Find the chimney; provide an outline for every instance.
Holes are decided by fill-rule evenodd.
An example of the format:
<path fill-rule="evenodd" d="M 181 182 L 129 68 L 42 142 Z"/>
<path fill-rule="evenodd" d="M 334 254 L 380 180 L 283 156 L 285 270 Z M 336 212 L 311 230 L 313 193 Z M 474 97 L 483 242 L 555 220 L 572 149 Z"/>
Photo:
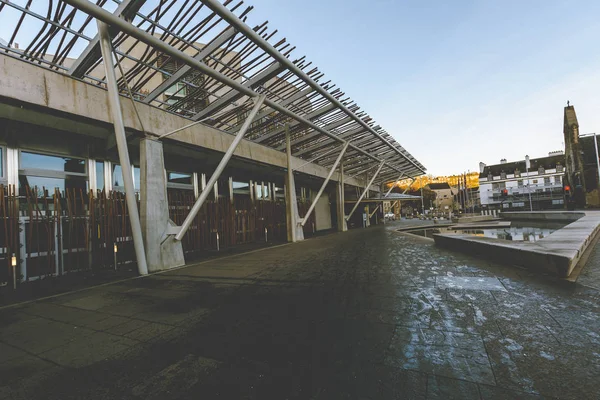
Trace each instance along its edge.
<path fill-rule="evenodd" d="M 479 165 L 480 173 L 483 173 L 484 169 L 486 166 L 486 164 L 482 162 L 480 162 Z"/>
<path fill-rule="evenodd" d="M 14 48 L 17 49 L 19 49 L 19 44 L 15 42 L 14 44 Z"/>
<path fill-rule="evenodd" d="M 507 163 L 507 159 L 504 158 L 500 160 L 501 165 L 502 164 L 506 164 Z"/>

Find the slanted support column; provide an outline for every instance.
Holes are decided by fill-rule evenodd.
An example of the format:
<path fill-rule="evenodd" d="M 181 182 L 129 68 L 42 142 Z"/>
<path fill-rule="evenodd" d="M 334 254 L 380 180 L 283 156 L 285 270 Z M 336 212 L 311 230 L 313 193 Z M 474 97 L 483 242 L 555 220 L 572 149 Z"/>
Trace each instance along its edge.
<path fill-rule="evenodd" d="M 404 173 L 402 173 L 392 185 L 388 191 L 386 193 L 384 197 L 388 197 L 389 195 L 393 189 L 400 181 L 404 175 Z M 383 188 L 382 186 L 382 190 L 383 192 Z M 410 188 L 410 185 L 409 186 Z"/>
<path fill-rule="evenodd" d="M 348 230 L 347 226 L 347 222 L 345 216 L 345 204 L 344 181 L 344 171 L 343 162 L 340 162 L 340 179 L 338 180 L 337 189 L 337 227 L 338 231 L 343 232 Z"/>
<path fill-rule="evenodd" d="M 167 191 L 164 169 L 163 142 L 145 138 L 140 141 L 140 162 L 141 203 L 140 207 L 142 232 L 144 238 L 148 268 L 150 272 L 158 271 L 180 266 L 185 264 L 184 254 L 181 242 L 174 239 L 173 235 L 167 235 L 167 232 L 176 226 L 169 218 Z"/>
<path fill-rule="evenodd" d="M 325 180 L 322 185 L 320 189 L 317 193 L 305 215 L 299 222 L 303 226 L 305 225 L 314 209 L 319 199 L 326 187 L 333 174 L 337 168 L 338 165 L 342 159 L 350 143 L 346 142 L 339 155 L 338 156 Z"/>
<path fill-rule="evenodd" d="M 202 192 L 182 224 L 180 229 L 176 234 L 174 238 L 180 242 L 187 231 L 206 200 L 210 192 L 210 188 L 216 187 L 215 185 L 217 181 L 227 165 L 240 142 L 241 142 L 245 134 L 266 98 L 266 94 L 262 94 L 254 98 L 254 105 L 247 118 L 223 157 L 217 166 L 206 185 L 207 189 Z"/>
<path fill-rule="evenodd" d="M 376 178 L 379 174 L 384 165 L 384 162 L 381 162 L 377 170 L 371 179 L 367 184 L 361 195 L 355 204 L 353 208 L 349 214 L 345 219 L 349 220 L 362 200 L 365 196 L 369 190 L 370 187 L 373 183 Z"/>
<path fill-rule="evenodd" d="M 294 178 L 293 174 L 290 138 L 289 125 L 285 124 L 286 142 L 287 164 L 287 172 L 285 180 L 286 194 L 286 213 L 287 233 L 288 241 L 295 242 L 304 240 L 304 236 L 302 226 L 298 225 L 299 217 Z"/>
<path fill-rule="evenodd" d="M 141 227 L 136 198 L 135 195 L 131 165 L 120 102 L 116 76 L 113 66 L 112 51 L 112 44 L 108 31 L 108 27 L 105 23 L 98 21 L 98 30 L 100 38 L 100 44 L 103 61 L 105 69 L 109 104 L 112 115 L 119 158 L 123 174 L 123 178 L 125 189 L 126 203 L 129 211 L 129 215 L 139 275 L 147 275 L 148 271 Z"/>

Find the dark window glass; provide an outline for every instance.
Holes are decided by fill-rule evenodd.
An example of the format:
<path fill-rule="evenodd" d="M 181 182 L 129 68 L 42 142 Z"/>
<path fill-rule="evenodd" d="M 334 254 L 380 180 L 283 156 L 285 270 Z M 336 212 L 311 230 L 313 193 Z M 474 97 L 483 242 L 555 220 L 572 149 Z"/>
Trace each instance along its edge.
<path fill-rule="evenodd" d="M 112 167 L 112 183 L 113 187 L 119 186 L 122 187 L 124 186 L 123 177 L 121 166 L 117 164 L 113 164 Z"/>
<path fill-rule="evenodd" d="M 86 172 L 85 165 L 85 160 L 76 158 L 55 156 L 24 152 L 21 152 L 21 169 L 35 168 L 36 169 L 49 170 L 84 174 Z"/>
<path fill-rule="evenodd" d="M 43 195 L 43 190 L 46 190 L 50 196 L 54 193 L 54 189 L 57 188 L 62 193 L 66 190 L 76 190 L 77 194 L 81 190 L 85 196 L 87 192 L 87 180 L 83 177 L 78 177 L 70 176 L 66 179 L 41 177 L 20 175 L 19 177 L 20 195 L 24 196 L 27 194 L 26 187 L 30 187 L 39 196 Z"/>
<path fill-rule="evenodd" d="M 192 184 L 192 174 L 185 173 L 169 172 L 167 174 L 167 180 L 169 183 L 186 184 Z"/>
<path fill-rule="evenodd" d="M 96 181 L 97 189 L 99 190 L 103 190 L 104 188 L 104 162 L 100 161 L 96 161 Z"/>
<path fill-rule="evenodd" d="M 3 154 L 4 156 L 3 148 L 0 147 L 0 176 L 4 177 L 4 171 Z"/>

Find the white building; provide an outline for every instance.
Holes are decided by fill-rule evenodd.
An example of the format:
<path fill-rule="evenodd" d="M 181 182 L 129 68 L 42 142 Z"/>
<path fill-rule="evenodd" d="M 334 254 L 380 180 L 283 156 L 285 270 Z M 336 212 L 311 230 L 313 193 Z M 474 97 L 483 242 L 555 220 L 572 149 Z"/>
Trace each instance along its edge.
<path fill-rule="evenodd" d="M 564 208 L 564 195 L 563 182 L 565 157 L 562 151 L 555 151 L 544 157 L 530 160 L 530 165 L 526 166 L 526 160 L 508 162 L 504 158 L 499 164 L 493 165 L 480 164 L 480 175 L 479 179 L 481 204 L 484 209 L 494 209 L 508 211 L 514 211 L 539 210 L 557 208 Z"/>

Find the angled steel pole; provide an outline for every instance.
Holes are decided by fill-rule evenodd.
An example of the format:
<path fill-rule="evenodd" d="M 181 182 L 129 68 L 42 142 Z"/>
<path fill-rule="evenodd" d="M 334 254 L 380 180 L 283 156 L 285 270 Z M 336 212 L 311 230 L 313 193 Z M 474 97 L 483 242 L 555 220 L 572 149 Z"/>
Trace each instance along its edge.
<path fill-rule="evenodd" d="M 287 200 L 285 200 L 290 202 L 290 205 L 286 205 L 287 209 L 286 212 L 289 213 L 289 221 L 291 228 L 289 228 L 291 242 L 296 242 L 297 240 L 296 230 L 297 220 L 297 215 L 296 210 L 292 202 L 296 200 L 295 197 L 295 186 L 296 185 L 292 186 L 292 182 L 294 181 L 293 170 L 291 165 L 292 155 L 291 150 L 290 137 L 289 124 L 285 123 L 286 141 L 286 145 L 287 173 L 287 184 L 286 188 L 287 192 Z"/>
<path fill-rule="evenodd" d="M 416 178 L 411 178 L 411 182 L 408 186 L 402 193 L 403 194 L 405 194 L 410 188 L 413 183 L 414 183 L 415 179 Z"/>
<path fill-rule="evenodd" d="M 181 228 L 175 236 L 175 239 L 180 241 L 186 233 L 203 204 L 210 194 L 212 189 L 228 163 L 237 147 L 242 140 L 245 134 L 266 98 L 264 94 L 254 98 L 255 104 L 240 130 L 231 144 L 212 175 L 206 185 L 207 189 L 202 192 L 182 224 Z"/>
<path fill-rule="evenodd" d="M 208 66 L 202 62 L 164 42 L 158 38 L 109 12 L 87 0 L 64 0 L 64 2 L 102 21 L 118 28 L 123 32 L 158 50 L 175 58 L 222 83 L 250 97 L 255 97 L 259 94 L 252 89 Z M 330 138 L 338 142 L 346 142 L 335 134 L 323 128 L 306 118 L 299 115 L 277 102 L 267 99 L 263 102 L 271 108 L 300 122 Z M 350 148 L 371 159 L 378 162 L 385 161 L 351 143 Z M 283 57 L 280 62 L 293 72 L 298 70 L 302 75 L 306 74 L 293 65 L 289 68 L 287 58 Z M 399 149 L 393 148 L 396 152 L 406 160 L 407 156 L 401 153 Z M 389 164 L 390 168 L 398 172 L 404 172 L 397 167 Z M 325 93 L 328 98 L 332 96 L 317 84 L 312 82 Z M 359 123 L 366 125 L 369 131 L 373 131 L 362 119 Z M 409 160 L 417 169 L 423 171 L 413 161 Z M 201 1 L 207 5 L 215 3 L 205 0 Z M 251 33 L 248 37 L 254 39 L 253 32 L 250 28 Z M 246 34 L 246 28 L 240 31 Z M 340 103 L 334 98 L 334 103 Z M 381 136 L 375 132 L 376 137 Z"/>
<path fill-rule="evenodd" d="M 381 162 L 377 170 L 363 191 L 361 195 L 355 204 L 353 208 L 349 214 L 346 218 L 348 221 L 364 197 L 376 178 L 383 167 L 385 162 Z"/>
<path fill-rule="evenodd" d="M 122 172 L 125 189 L 126 202 L 128 207 L 134 245 L 138 267 L 138 271 L 140 275 L 147 275 L 148 271 L 139 214 L 135 195 L 131 165 L 129 157 L 128 148 L 120 102 L 116 75 L 113 66 L 111 38 L 108 31 L 108 27 L 105 23 L 98 21 L 99 42 L 106 74 L 106 81 L 108 92 L 108 98 L 112 114 L 116 141 Z"/>
<path fill-rule="evenodd" d="M 362 126 L 404 158 L 420 171 L 424 172 L 422 168 L 420 167 L 385 138 L 350 110 L 331 94 L 324 89 L 295 64 L 289 59 L 284 56 L 269 43 L 247 25 L 225 6 L 216 0 L 202 0 L 203 3 L 220 16 L 231 25 L 237 29 L 275 59 L 313 88 L 313 89 L 339 108 L 350 117 L 354 119 L 358 124 Z"/>
<path fill-rule="evenodd" d="M 388 197 L 392 190 L 405 174 L 406 173 L 401 173 L 400 175 L 384 196 L 384 197 Z"/>
<path fill-rule="evenodd" d="M 315 207 L 317 202 L 322 194 L 331 177 L 332 177 L 338 165 L 342 159 L 350 143 L 346 142 L 335 162 L 331 168 L 329 173 L 326 178 L 317 194 L 308 210 L 303 218 L 299 222 L 300 225 L 303 226 L 305 225 L 307 221 Z"/>

